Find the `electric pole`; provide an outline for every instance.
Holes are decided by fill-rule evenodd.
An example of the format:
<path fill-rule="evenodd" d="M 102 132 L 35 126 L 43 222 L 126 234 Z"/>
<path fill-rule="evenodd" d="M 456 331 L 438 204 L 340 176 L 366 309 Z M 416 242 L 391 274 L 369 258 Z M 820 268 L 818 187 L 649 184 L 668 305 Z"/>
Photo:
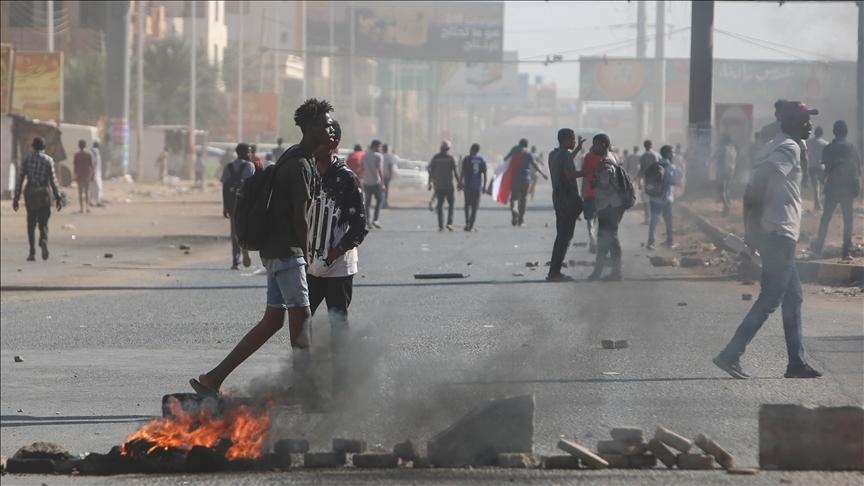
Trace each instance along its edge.
<path fill-rule="evenodd" d="M 239 8 L 240 12 L 238 16 L 239 28 L 239 45 L 236 53 L 237 73 L 237 84 L 236 88 L 237 108 L 236 114 L 237 120 L 237 127 L 236 140 L 239 144 L 243 139 L 243 67 L 244 35 L 245 18 L 243 4 L 241 3 Z"/>
<path fill-rule="evenodd" d="M 53 0 L 46 0 L 46 17 L 47 39 L 47 48 L 48 52 L 54 52 L 55 47 L 54 38 L 54 4 Z"/>
<path fill-rule="evenodd" d="M 637 1 L 637 42 L 636 46 L 638 59 L 645 60 L 647 53 L 646 34 L 647 24 L 646 1 Z M 640 100 L 636 102 L 636 138 L 641 141 L 645 136 L 645 131 L 646 105 L 644 101 Z"/>
<path fill-rule="evenodd" d="M 113 173 L 122 176 L 127 175 L 129 154 L 129 125 L 128 121 L 130 82 L 129 61 L 129 52 L 130 2 L 104 2 L 106 17 L 105 43 L 106 49 L 106 68 L 105 103 L 108 122 L 107 127 L 110 142 L 105 145 L 110 154 Z"/>
<path fill-rule="evenodd" d="M 864 154 L 864 1 L 858 1 L 858 46 L 857 69 L 857 112 L 858 148 L 859 154 Z"/>
<path fill-rule="evenodd" d="M 143 44 L 144 36 L 143 32 L 144 24 L 143 18 L 144 14 L 144 0 L 136 0 L 136 57 L 137 61 L 136 68 L 136 151 L 136 172 L 140 178 L 142 171 L 142 164 L 143 122 Z"/>
<path fill-rule="evenodd" d="M 656 137 L 659 139 L 658 143 L 662 144 L 666 142 L 665 125 L 665 108 L 666 86 L 665 42 L 665 0 L 657 0 L 656 11 L 655 55 L 657 61 L 659 73 L 658 96 L 654 112 L 655 116 Z"/>
<path fill-rule="evenodd" d="M 704 0 L 691 3 L 691 41 L 690 64 L 689 97 L 689 129 L 688 160 L 693 160 L 699 168 L 697 176 L 707 177 L 707 161 L 709 157 L 711 145 L 712 86 L 713 68 L 713 32 L 714 0 Z"/>
<path fill-rule="evenodd" d="M 195 134 L 196 130 L 197 80 L 196 66 L 197 60 L 197 15 L 196 0 L 190 0 L 191 10 L 190 51 L 190 92 L 189 115 L 188 140 L 188 147 L 187 152 L 189 156 L 185 170 L 185 176 L 191 176 L 192 163 L 195 159 L 196 153 L 196 138 Z"/>

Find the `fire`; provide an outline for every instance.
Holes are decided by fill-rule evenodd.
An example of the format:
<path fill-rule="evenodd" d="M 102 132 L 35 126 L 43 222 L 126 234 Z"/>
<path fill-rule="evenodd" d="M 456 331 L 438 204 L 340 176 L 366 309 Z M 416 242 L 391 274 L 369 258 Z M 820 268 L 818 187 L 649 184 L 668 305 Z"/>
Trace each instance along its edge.
<path fill-rule="evenodd" d="M 217 418 L 202 407 L 197 413 L 191 413 L 184 410 L 175 398 L 169 404 L 172 418 L 154 419 L 126 437 L 121 454 L 127 455 L 126 444 L 139 438 L 154 444 L 147 452 L 149 454 L 160 448 L 167 449 L 171 448 L 190 449 L 194 446 L 213 447 L 222 439 L 229 439 L 232 445 L 224 455 L 230 460 L 242 458 L 259 458 L 269 425 L 269 416 L 265 410 L 257 414 L 246 405 L 237 405 L 224 412 Z"/>

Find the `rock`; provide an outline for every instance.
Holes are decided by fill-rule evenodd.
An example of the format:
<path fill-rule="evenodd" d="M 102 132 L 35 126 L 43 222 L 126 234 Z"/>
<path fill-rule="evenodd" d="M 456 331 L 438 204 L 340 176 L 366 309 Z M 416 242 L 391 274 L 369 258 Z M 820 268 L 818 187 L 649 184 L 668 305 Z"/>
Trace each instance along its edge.
<path fill-rule="evenodd" d="M 23 362 L 23 358 L 21 356 L 17 355 L 15 355 L 13 359 L 15 361 L 13 362 L 19 363 Z"/>
<path fill-rule="evenodd" d="M 695 438 L 694 443 L 707 454 L 712 456 L 724 469 L 733 469 L 735 464 L 734 457 L 715 442 L 703 434 L 700 434 Z"/>
<path fill-rule="evenodd" d="M 307 439 L 292 439 L 281 439 L 274 444 L 274 452 L 279 455 L 290 454 L 301 454 L 309 451 L 309 444 Z"/>
<path fill-rule="evenodd" d="M 406 441 L 396 444 L 393 449 L 393 453 L 398 457 L 403 460 L 408 461 L 412 461 L 416 459 L 419 455 L 417 452 L 416 448 L 411 440 L 406 440 Z"/>
<path fill-rule="evenodd" d="M 751 301 L 753 297 L 752 294 L 748 293 L 743 293 L 741 297 L 743 301 Z"/>
<path fill-rule="evenodd" d="M 202 446 L 198 445 L 191 448 L 186 456 L 185 465 L 185 471 L 193 473 L 199 473 L 218 472 L 227 470 L 229 465 L 228 459 L 214 448 Z"/>
<path fill-rule="evenodd" d="M 682 307 L 689 305 L 688 304 L 687 302 L 678 302 L 677 306 Z"/>
<path fill-rule="evenodd" d="M 546 469 L 580 469 L 580 463 L 579 458 L 571 455 L 557 455 L 555 456 L 543 456 L 541 459 L 541 468 Z"/>
<path fill-rule="evenodd" d="M 106 259 L 110 259 L 113 258 L 113 254 L 111 253 L 106 253 L 102 256 Z"/>
<path fill-rule="evenodd" d="M 534 468 L 539 465 L 537 458 L 533 454 L 517 453 L 502 453 L 498 455 L 497 466 L 504 468 L 508 468 L 523 469 Z"/>
<path fill-rule="evenodd" d="M 664 267 L 677 266 L 679 262 L 677 258 L 673 257 L 667 257 L 656 255 L 649 257 L 650 262 L 653 266 L 658 267 Z"/>
<path fill-rule="evenodd" d="M 512 276 L 517 277 L 523 277 L 524 275 L 524 273 L 520 272 L 516 272 L 512 273 Z"/>
<path fill-rule="evenodd" d="M 64 230 L 75 230 L 76 228 L 77 227 L 73 224 L 68 223 L 61 226 L 63 227 L 60 227 Z"/>
<path fill-rule="evenodd" d="M 438 467 L 456 467 L 480 465 L 496 465 L 498 454 L 508 452 L 534 454 L 533 444 L 535 400 L 533 394 L 490 400 L 486 405 L 472 411 L 445 430 L 439 433 L 428 442 L 427 449 L 430 462 Z"/>
<path fill-rule="evenodd" d="M 629 341 L 625 340 L 615 340 L 614 345 L 615 349 L 625 349 L 629 347 Z"/>
<path fill-rule="evenodd" d="M 191 253 L 189 252 L 191 251 L 188 250 L 184 251 L 185 256 L 186 255 L 188 255 Z"/>
<path fill-rule="evenodd" d="M 399 459 L 396 455 L 391 453 L 367 452 L 363 453 L 355 454 L 352 457 L 353 466 L 360 468 L 393 468 L 398 467 Z"/>
<path fill-rule="evenodd" d="M 759 413 L 759 465 L 764 470 L 864 470 L 864 408 L 857 406 L 811 408 L 795 405 L 761 405 Z"/>
<path fill-rule="evenodd" d="M 633 427 L 620 427 L 618 428 L 614 428 L 610 431 L 610 435 L 614 440 L 619 441 L 633 443 L 644 443 L 644 433 L 642 429 Z"/>
<path fill-rule="evenodd" d="M 353 453 L 361 453 L 366 452 L 367 448 L 366 442 L 362 440 L 347 439 L 341 438 L 334 438 L 332 441 L 332 449 L 334 452 Z"/>
<path fill-rule="evenodd" d="M 332 468 L 345 466 L 347 461 L 347 454 L 343 452 L 334 452 L 308 452 L 304 454 L 304 467 L 309 468 Z"/>
<path fill-rule="evenodd" d="M 655 432 L 655 438 L 664 444 L 683 453 L 687 453 L 691 448 L 693 444 L 692 441 L 672 431 L 661 426 L 658 426 Z"/>
<path fill-rule="evenodd" d="M 178 247 L 179 250 L 189 250 L 192 248 L 188 245 L 184 244 L 180 244 Z"/>
<path fill-rule="evenodd" d="M 714 458 L 708 455 L 684 453 L 685 454 L 679 454 L 677 458 L 677 464 L 679 469 L 692 470 L 709 470 L 714 469 Z"/>
<path fill-rule="evenodd" d="M 747 468 L 739 467 L 735 468 L 727 469 L 727 473 L 734 475 L 754 475 L 759 474 L 760 470 L 755 468 Z"/>
<path fill-rule="evenodd" d="M 538 267 L 539 266 L 539 262 L 535 262 L 526 262 L 525 265 L 528 268 Z"/>
<path fill-rule="evenodd" d="M 671 469 L 676 465 L 677 459 L 670 449 L 656 438 L 649 441 L 647 446 L 648 450 L 668 468 Z"/>
<path fill-rule="evenodd" d="M 680 266 L 687 268 L 699 267 L 708 266 L 709 262 L 703 258 L 695 257 L 685 257 L 680 260 Z"/>
<path fill-rule="evenodd" d="M 615 349 L 615 341 L 613 340 L 603 339 L 605 340 L 601 340 L 601 345 L 603 349 Z"/>
<path fill-rule="evenodd" d="M 642 455 L 647 449 L 646 443 L 637 443 L 615 440 L 604 440 L 597 443 L 597 450 L 600 455 L 606 454 L 631 455 Z"/>
<path fill-rule="evenodd" d="M 6 468 L 6 472 L 12 474 L 54 474 L 57 462 L 51 459 L 39 458 L 19 458 L 13 457 L 7 460 Z"/>
<path fill-rule="evenodd" d="M 588 467 L 600 469 L 609 467 L 609 463 L 601 457 L 595 454 L 585 447 L 573 442 L 561 438 L 558 443 L 558 448 L 578 458 L 582 464 Z"/>
<path fill-rule="evenodd" d="M 59 462 L 65 461 L 74 458 L 65 448 L 55 443 L 45 442 L 36 442 L 21 448 L 13 455 L 13 459 L 47 459 Z"/>

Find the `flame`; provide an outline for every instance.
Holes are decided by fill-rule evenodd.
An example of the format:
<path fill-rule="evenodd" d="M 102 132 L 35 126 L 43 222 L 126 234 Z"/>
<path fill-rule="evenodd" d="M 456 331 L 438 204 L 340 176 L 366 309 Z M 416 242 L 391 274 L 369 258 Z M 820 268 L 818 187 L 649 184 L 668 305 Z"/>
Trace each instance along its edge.
<path fill-rule="evenodd" d="M 229 460 L 260 457 L 262 448 L 269 425 L 269 417 L 266 411 L 255 413 L 246 405 L 238 405 L 224 412 L 218 417 L 213 417 L 203 406 L 194 414 L 183 409 L 178 400 L 172 398 L 169 404 L 172 418 L 155 419 L 128 435 L 122 447 L 121 454 L 126 455 L 126 444 L 139 438 L 155 444 L 147 451 L 148 455 L 159 448 L 167 449 L 171 448 L 190 449 L 197 445 L 211 447 L 215 445 L 222 439 L 229 439 L 232 444 L 225 454 Z"/>

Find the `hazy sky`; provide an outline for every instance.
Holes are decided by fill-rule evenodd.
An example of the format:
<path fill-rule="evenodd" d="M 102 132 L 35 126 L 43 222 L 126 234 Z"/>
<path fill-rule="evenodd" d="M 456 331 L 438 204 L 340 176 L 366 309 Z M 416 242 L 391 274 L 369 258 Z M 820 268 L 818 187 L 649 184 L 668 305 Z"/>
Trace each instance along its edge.
<path fill-rule="evenodd" d="M 717 1 L 715 7 L 714 54 L 716 58 L 759 59 L 855 60 L 857 56 L 857 8 L 854 2 L 788 2 L 781 6 L 776 2 L 733 2 Z M 637 14 L 637 2 L 613 1 L 604 2 L 522 1 L 507 1 L 505 8 L 505 24 L 504 47 L 508 50 L 519 50 L 519 59 L 566 51 L 575 51 L 564 55 L 565 59 L 576 59 L 580 56 L 636 56 L 635 43 L 626 43 L 636 37 L 635 25 Z M 666 57 L 688 57 L 690 32 L 690 1 L 667 1 L 666 32 L 682 31 L 666 36 Z M 520 71 L 545 77 L 558 83 L 559 95 L 574 97 L 578 95 L 578 63 L 545 66 L 541 64 L 520 64 Z M 653 40 L 656 2 L 647 0 L 648 55 L 653 57 L 655 46 Z M 732 37 L 722 31 L 753 38 L 764 47 Z M 591 47 L 621 42 L 609 47 Z"/>

